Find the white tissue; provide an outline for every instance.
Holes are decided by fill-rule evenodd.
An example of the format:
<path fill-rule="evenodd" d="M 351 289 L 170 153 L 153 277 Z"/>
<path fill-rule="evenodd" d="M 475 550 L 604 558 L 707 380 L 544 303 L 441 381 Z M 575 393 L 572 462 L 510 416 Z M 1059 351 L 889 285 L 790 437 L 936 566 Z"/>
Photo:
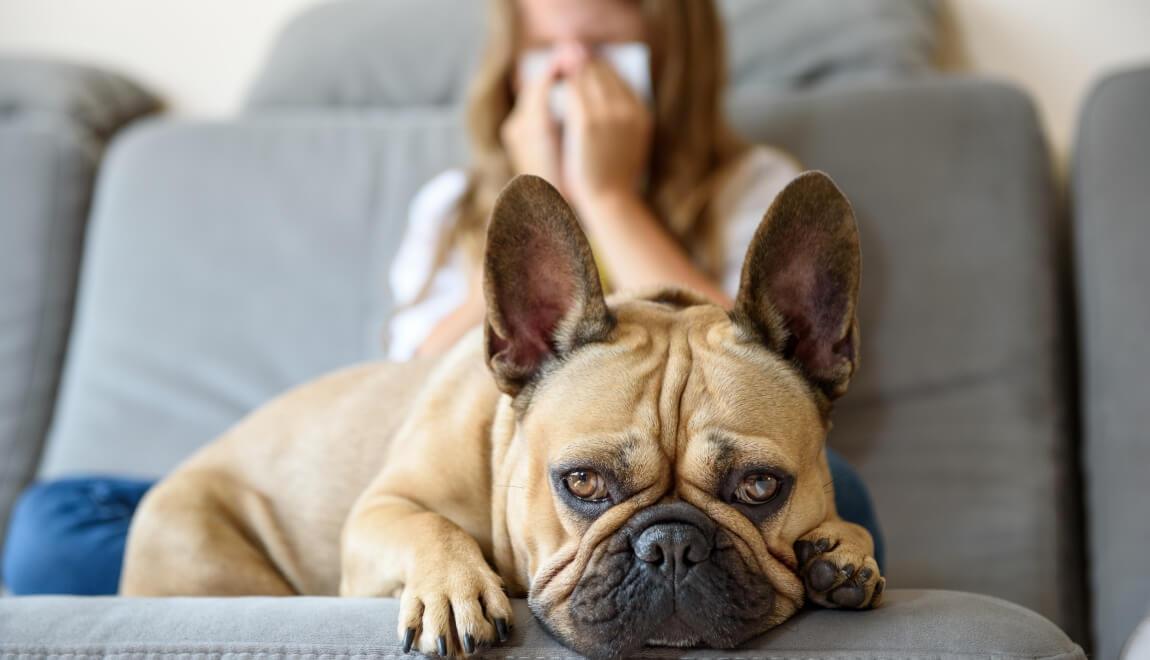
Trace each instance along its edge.
<path fill-rule="evenodd" d="M 650 53 L 646 44 L 639 42 L 628 42 L 603 45 L 596 50 L 596 54 L 610 64 L 620 76 L 647 105 L 652 102 L 652 85 L 650 73 Z M 524 54 L 518 61 L 518 72 L 522 84 L 530 83 L 544 73 L 553 55 L 551 49 L 533 49 Z M 567 81 L 560 79 L 552 87 L 549 99 L 549 105 L 553 118 L 561 123 L 565 117 L 569 90 Z"/>

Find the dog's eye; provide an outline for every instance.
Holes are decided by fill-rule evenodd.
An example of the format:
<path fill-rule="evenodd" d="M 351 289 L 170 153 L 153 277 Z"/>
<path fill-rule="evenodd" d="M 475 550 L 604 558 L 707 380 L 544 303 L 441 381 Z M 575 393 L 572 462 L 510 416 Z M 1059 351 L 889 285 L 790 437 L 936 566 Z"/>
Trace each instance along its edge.
<path fill-rule="evenodd" d="M 779 479 L 770 473 L 754 473 L 746 476 L 737 487 L 735 494 L 735 498 L 742 503 L 752 505 L 759 505 L 769 502 L 779 493 L 781 485 Z"/>
<path fill-rule="evenodd" d="M 566 488 L 576 497 L 585 501 L 598 502 L 606 500 L 608 496 L 608 491 L 606 481 L 601 475 L 594 471 L 585 469 L 578 469 L 567 473 L 563 479 Z"/>

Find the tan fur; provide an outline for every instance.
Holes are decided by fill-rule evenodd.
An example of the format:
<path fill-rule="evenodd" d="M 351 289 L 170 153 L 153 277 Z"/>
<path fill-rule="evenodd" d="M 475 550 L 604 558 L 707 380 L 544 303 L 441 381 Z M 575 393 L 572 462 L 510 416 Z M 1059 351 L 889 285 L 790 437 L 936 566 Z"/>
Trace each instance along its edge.
<path fill-rule="evenodd" d="M 882 589 L 868 533 L 836 517 L 824 445 L 828 424 L 821 400 L 799 369 L 759 342 L 725 311 L 683 292 L 658 292 L 610 300 L 612 326 L 608 340 L 583 346 L 566 356 L 558 374 L 535 382 L 525 408 L 500 391 L 487 368 L 483 333 L 476 330 L 440 361 L 356 366 L 307 384 L 272 401 L 192 457 L 146 496 L 131 529 L 121 586 L 124 595 L 300 594 L 402 597 L 398 630 L 418 629 L 416 648 L 430 654 L 444 635 L 451 653 L 460 653 L 467 634 L 480 643 L 495 641 L 494 620 L 512 618 L 508 596 L 530 595 L 536 612 L 561 638 L 572 634 L 566 600 L 589 565 L 603 552 L 603 541 L 643 507 L 670 500 L 689 501 L 727 532 L 744 562 L 767 579 L 777 594 L 762 631 L 787 619 L 803 604 L 805 592 L 819 604 L 836 606 L 830 596 L 804 585 L 794 546 L 798 540 L 828 540 L 820 557 L 842 565 L 874 567 L 863 606 L 877 604 Z M 614 454 L 622 446 L 637 492 L 588 523 L 557 504 L 548 473 L 551 465 Z M 794 475 L 794 489 L 777 515 L 759 525 L 716 495 L 719 459 L 742 464 L 771 464 Z"/>

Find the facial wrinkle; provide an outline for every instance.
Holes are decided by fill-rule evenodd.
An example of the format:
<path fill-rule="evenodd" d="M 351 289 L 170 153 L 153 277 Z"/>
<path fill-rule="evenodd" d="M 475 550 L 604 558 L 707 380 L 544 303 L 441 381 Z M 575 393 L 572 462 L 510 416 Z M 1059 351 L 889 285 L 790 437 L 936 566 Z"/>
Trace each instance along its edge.
<path fill-rule="evenodd" d="M 677 460 L 687 443 L 683 406 L 692 370 L 693 357 L 686 333 L 671 332 L 669 337 L 664 380 L 660 402 L 660 416 L 663 420 L 664 430 L 662 444 L 670 462 L 671 473 L 675 474 Z"/>

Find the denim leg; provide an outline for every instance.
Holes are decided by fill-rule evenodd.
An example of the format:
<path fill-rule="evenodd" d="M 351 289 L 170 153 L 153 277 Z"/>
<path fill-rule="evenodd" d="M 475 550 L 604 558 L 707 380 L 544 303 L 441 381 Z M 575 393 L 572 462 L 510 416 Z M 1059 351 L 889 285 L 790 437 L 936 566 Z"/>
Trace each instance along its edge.
<path fill-rule="evenodd" d="M 46 594 L 109 595 L 117 592 L 125 543 L 131 518 L 140 500 L 152 483 L 147 481 L 106 478 L 74 478 L 39 483 L 27 489 L 13 509 L 3 556 L 2 577 L 9 591 L 16 595 Z"/>
<path fill-rule="evenodd" d="M 839 516 L 845 520 L 862 526 L 868 530 L 873 537 L 875 548 L 875 558 L 881 570 L 885 565 L 885 544 L 875 511 L 867 489 L 861 478 L 851 465 L 836 452 L 828 448 L 828 461 L 833 481 L 836 508 Z"/>

